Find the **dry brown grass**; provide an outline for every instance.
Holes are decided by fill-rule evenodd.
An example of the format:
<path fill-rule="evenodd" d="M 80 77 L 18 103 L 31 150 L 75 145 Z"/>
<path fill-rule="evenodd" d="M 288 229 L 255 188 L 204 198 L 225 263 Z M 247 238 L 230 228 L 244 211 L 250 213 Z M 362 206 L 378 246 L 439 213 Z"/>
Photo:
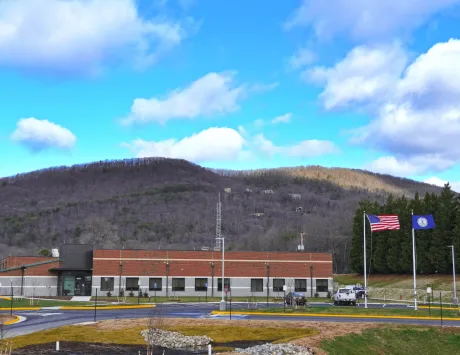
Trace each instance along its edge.
<path fill-rule="evenodd" d="M 330 322 L 312 322 L 304 321 L 298 322 L 292 321 L 286 322 L 282 321 L 280 322 L 252 320 L 224 320 L 202 319 L 164 319 L 164 325 L 168 327 L 180 327 L 192 325 L 196 327 L 205 326 L 239 326 L 259 328 L 305 328 L 315 329 L 320 333 L 310 336 L 301 338 L 291 341 L 292 343 L 303 346 L 309 346 L 314 348 L 317 354 L 321 355 L 326 353 L 318 348 L 322 340 L 353 333 L 361 333 L 363 330 L 380 326 L 381 325 L 370 323 L 352 323 Z M 146 319 L 128 319 L 126 320 L 110 320 L 102 322 L 97 325 L 97 329 L 105 329 L 109 330 L 122 329 L 141 326 L 146 324 Z M 238 353 L 231 352 L 221 353 L 227 355 Z"/>

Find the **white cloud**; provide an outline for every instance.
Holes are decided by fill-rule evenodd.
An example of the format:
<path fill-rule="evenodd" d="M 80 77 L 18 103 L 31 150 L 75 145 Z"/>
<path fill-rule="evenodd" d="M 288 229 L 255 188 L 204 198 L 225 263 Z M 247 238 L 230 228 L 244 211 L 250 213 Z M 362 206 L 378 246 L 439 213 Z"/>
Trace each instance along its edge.
<path fill-rule="evenodd" d="M 427 179 L 424 182 L 429 184 L 441 187 L 444 187 L 446 183 L 450 182 L 449 183 L 451 186 L 452 190 L 460 193 L 460 181 L 454 182 L 447 181 L 437 177 L 431 177 Z"/>
<path fill-rule="evenodd" d="M 239 101 L 244 98 L 248 89 L 245 85 L 239 86 L 235 85 L 234 80 L 234 73 L 230 72 L 222 73 L 209 73 L 195 81 L 187 87 L 183 89 L 178 88 L 173 91 L 164 99 L 154 98 L 147 99 L 141 98 L 135 99 L 131 109 L 131 113 L 127 118 L 122 121 L 124 124 L 153 122 L 162 123 L 172 119 L 192 119 L 202 116 L 220 115 L 235 111 L 239 108 Z"/>
<path fill-rule="evenodd" d="M 293 69 L 297 69 L 311 65 L 316 60 L 316 56 L 315 53 L 307 48 L 300 48 L 289 58 L 288 63 L 289 61 L 289 66 Z"/>
<path fill-rule="evenodd" d="M 460 40 L 452 39 L 447 42 L 437 44 L 411 62 L 406 68 L 403 67 L 407 57 L 399 46 L 383 49 L 371 50 L 367 47 L 358 47 L 353 50 L 340 62 L 332 68 L 320 68 L 313 72 L 313 77 L 325 80 L 325 88 L 321 96 L 324 100 L 324 106 L 329 109 L 351 105 L 365 109 L 374 118 L 370 123 L 353 131 L 352 142 L 368 145 L 387 153 L 388 156 L 370 164 L 371 168 L 388 172 L 404 172 L 418 174 L 443 171 L 460 162 L 460 66 Z"/>
<path fill-rule="evenodd" d="M 29 70 L 37 70 L 54 73 L 94 75 L 106 65 L 118 60 L 130 58 L 140 67 L 154 63 L 159 53 L 178 45 L 194 26 L 192 19 L 183 24 L 162 19 L 143 19 L 137 9 L 135 0 L 27 0 L 23 1 L 11 0 L 0 1 L 0 65 Z"/>
<path fill-rule="evenodd" d="M 371 101 L 375 103 L 381 102 L 389 98 L 391 91 L 396 85 L 407 64 L 407 56 L 405 52 L 398 43 L 388 46 L 373 47 L 363 46 L 356 47 L 349 52 L 344 59 L 339 62 L 333 67 L 329 68 L 321 67 L 316 67 L 303 73 L 305 79 L 315 82 L 325 84 L 325 88 L 320 96 L 324 103 L 325 108 L 329 110 L 346 106 L 352 104 L 367 102 Z"/>
<path fill-rule="evenodd" d="M 158 156 L 170 158 L 181 158 L 198 163 L 214 161 L 223 161 L 236 160 L 243 151 L 244 145 L 244 139 L 238 131 L 230 128 L 226 128 L 212 127 L 186 138 L 181 140 L 171 139 L 160 141 L 147 141 L 138 139 L 130 143 L 123 143 L 122 146 L 130 149 L 135 153 L 137 157 L 147 157 Z"/>
<path fill-rule="evenodd" d="M 278 146 L 268 139 L 262 134 L 258 134 L 251 140 L 250 144 L 256 152 L 259 152 L 268 157 L 271 157 L 277 154 L 287 156 L 301 158 L 306 158 L 338 153 L 339 151 L 333 142 L 322 140 L 305 140 L 295 144 L 291 145 Z"/>
<path fill-rule="evenodd" d="M 238 131 L 234 129 L 225 127 L 213 127 L 179 140 L 175 139 L 171 139 L 160 141 L 147 141 L 142 139 L 138 139 L 128 143 L 122 143 L 121 146 L 129 149 L 138 157 L 147 157 L 158 156 L 172 158 L 180 158 L 199 163 L 245 160 L 261 155 L 265 157 L 271 157 L 274 155 L 280 155 L 301 158 L 313 157 L 328 154 L 334 154 L 338 152 L 338 148 L 332 142 L 317 140 L 305 140 L 293 145 L 279 146 L 276 145 L 262 134 L 258 134 L 254 136 L 249 135 L 243 127 L 239 127 Z"/>
<path fill-rule="evenodd" d="M 284 123 L 288 123 L 290 122 L 292 117 L 292 113 L 286 113 L 286 114 L 278 116 L 271 120 L 273 124 Z"/>
<path fill-rule="evenodd" d="M 385 1 L 377 0 L 331 0 L 327 1 L 309 0 L 303 0 L 301 6 L 296 9 L 285 24 L 286 30 L 298 26 L 312 28 L 316 36 L 321 39 L 328 39 L 343 35 L 355 41 L 363 41 L 370 40 L 375 41 L 407 35 L 427 22 L 435 14 L 448 10 L 460 2 L 459 0 L 411 0 L 397 1 L 389 0 Z"/>
<path fill-rule="evenodd" d="M 40 151 L 49 148 L 69 149 L 73 147 L 76 141 L 76 136 L 68 129 L 47 120 L 39 120 L 35 118 L 25 118 L 18 121 L 16 130 L 11 134 L 11 139 L 22 144 L 34 151 Z"/>
<path fill-rule="evenodd" d="M 428 154 L 424 155 L 400 155 L 399 157 L 391 156 L 387 156 L 381 157 L 367 164 L 365 168 L 374 172 L 404 177 L 424 174 L 428 171 L 437 171 L 435 172 L 443 171 L 452 167 L 456 163 L 452 161 L 443 159 L 441 156 Z"/>
<path fill-rule="evenodd" d="M 426 53 L 420 56 L 408 67 L 403 76 L 392 91 L 393 95 L 389 101 L 383 106 L 375 120 L 358 131 L 357 141 L 369 144 L 386 151 L 412 159 L 418 159 L 421 163 L 431 159 L 423 159 L 428 156 L 438 162 L 439 168 L 447 168 L 460 161 L 460 147 L 458 143 L 460 139 L 460 40 L 451 40 L 445 43 L 439 43 L 434 46 Z M 435 170 L 433 166 L 430 170 Z"/>

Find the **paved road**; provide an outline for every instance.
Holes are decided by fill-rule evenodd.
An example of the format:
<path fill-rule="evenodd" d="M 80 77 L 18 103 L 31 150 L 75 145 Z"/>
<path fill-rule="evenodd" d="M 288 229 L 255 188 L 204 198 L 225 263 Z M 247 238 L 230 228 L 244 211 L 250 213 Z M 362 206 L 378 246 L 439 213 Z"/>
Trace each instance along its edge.
<path fill-rule="evenodd" d="M 37 311 L 19 311 L 14 314 L 28 318 L 24 321 L 6 327 L 6 337 L 11 337 L 35 332 L 67 325 L 91 322 L 94 320 L 94 312 L 89 310 L 83 311 L 69 311 L 50 309 Z M 429 325 L 441 325 L 439 320 L 395 319 L 369 318 L 352 318 L 327 316 L 323 317 L 307 316 L 277 316 L 268 314 L 266 315 L 254 315 L 244 316 L 232 315 L 232 319 L 262 320 L 283 321 L 305 321 L 338 322 L 357 323 L 366 322 L 408 324 Z M 218 316 L 209 314 L 214 310 L 218 310 L 219 304 L 212 304 L 200 303 L 198 304 L 165 304 L 157 307 L 156 312 L 160 312 L 166 318 L 203 318 L 228 319 L 228 316 Z M 145 318 L 154 311 L 149 309 L 120 309 L 118 310 L 101 310 L 97 311 L 97 320 L 132 318 Z M 242 310 L 247 309 L 247 304 L 233 303 L 231 309 L 238 310 Z M 443 321 L 444 326 L 460 326 L 460 321 Z M 370 304 L 369 308 L 382 308 L 383 304 Z M 266 304 L 259 304 L 258 308 L 265 308 Z M 404 305 L 398 305 L 398 308 L 408 308 Z M 314 304 L 317 305 L 330 306 L 330 304 Z M 282 307 L 282 303 L 278 306 Z M 272 307 L 276 305 L 269 305 Z"/>

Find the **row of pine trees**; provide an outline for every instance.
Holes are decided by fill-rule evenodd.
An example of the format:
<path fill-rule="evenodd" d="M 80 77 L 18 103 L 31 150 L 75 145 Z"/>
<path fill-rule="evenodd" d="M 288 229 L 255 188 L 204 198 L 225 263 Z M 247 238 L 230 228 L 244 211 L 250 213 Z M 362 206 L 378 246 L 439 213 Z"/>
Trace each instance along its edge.
<path fill-rule="evenodd" d="M 446 273 L 452 273 L 452 252 L 448 245 L 454 245 L 456 270 L 460 272 L 460 197 L 452 191 L 450 185 L 446 184 L 439 196 L 433 193 L 427 193 L 422 199 L 417 192 L 413 200 L 403 196 L 396 198 L 390 195 L 384 205 L 366 200 L 361 201 L 353 219 L 352 243 L 350 255 L 350 265 L 353 272 L 362 273 L 364 269 L 363 252 L 363 211 L 367 214 L 398 214 L 401 228 L 397 231 L 384 231 L 371 233 L 369 223 L 366 219 L 367 266 L 368 274 L 400 274 L 413 272 L 412 259 L 412 233 L 411 210 L 417 215 L 433 214 L 436 226 L 433 230 L 415 230 L 417 273 L 423 274 Z"/>

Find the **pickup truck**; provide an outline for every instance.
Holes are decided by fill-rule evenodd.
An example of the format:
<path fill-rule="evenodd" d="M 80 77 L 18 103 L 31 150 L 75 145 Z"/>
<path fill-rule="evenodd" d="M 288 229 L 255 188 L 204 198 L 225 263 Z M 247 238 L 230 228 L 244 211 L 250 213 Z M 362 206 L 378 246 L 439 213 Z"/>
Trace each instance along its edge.
<path fill-rule="evenodd" d="M 350 290 L 354 291 L 357 299 L 360 298 L 364 298 L 364 297 L 366 293 L 365 289 L 363 287 L 352 285 L 348 285 L 343 288 L 346 288 Z"/>
<path fill-rule="evenodd" d="M 346 288 L 340 288 L 334 295 L 334 305 L 337 305 L 343 303 L 347 303 L 352 305 L 356 305 L 356 295 L 354 291 Z"/>

